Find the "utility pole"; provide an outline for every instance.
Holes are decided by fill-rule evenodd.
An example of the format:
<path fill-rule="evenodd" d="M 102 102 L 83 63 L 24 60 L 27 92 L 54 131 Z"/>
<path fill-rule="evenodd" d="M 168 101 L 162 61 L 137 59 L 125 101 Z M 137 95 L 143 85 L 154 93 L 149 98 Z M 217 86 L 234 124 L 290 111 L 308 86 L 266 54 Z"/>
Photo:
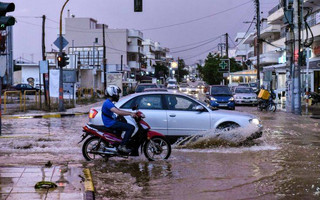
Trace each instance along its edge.
<path fill-rule="evenodd" d="M 229 37 L 228 33 L 225 34 L 226 38 L 226 53 L 227 59 L 229 59 L 229 55 L 228 51 L 229 47 L 228 38 Z"/>
<path fill-rule="evenodd" d="M 44 61 L 46 60 L 45 51 L 46 51 L 45 44 L 45 23 L 46 17 L 44 14 L 42 17 L 42 60 Z M 39 92 L 40 96 L 39 94 L 40 104 L 40 111 L 42 108 L 42 100 L 41 95 L 42 97 L 41 90 L 41 78 L 40 65 L 39 68 L 39 84 L 40 88 Z M 42 79 L 43 81 L 44 82 L 45 77 L 44 73 Z M 45 100 L 47 103 L 47 99 L 45 94 Z M 46 95 L 46 89 L 44 91 Z M 43 87 L 46 88 L 45 86 Z"/>
<path fill-rule="evenodd" d="M 293 113 L 299 115 L 301 115 L 301 85 L 300 81 L 301 67 L 299 61 L 300 52 L 301 48 L 301 21 L 300 10 L 301 12 L 300 0 L 295 0 L 294 3 L 293 7 L 294 11 L 293 15 L 294 31 L 294 59 L 293 83 L 293 87 L 294 87 L 292 95 L 293 97 Z"/>
<path fill-rule="evenodd" d="M 64 111 L 65 111 L 63 95 L 63 70 L 62 66 L 60 66 L 59 71 L 59 101 L 58 110 L 59 112 Z M 63 6 L 60 13 L 59 36 L 60 47 L 59 48 L 59 53 L 61 56 L 63 47 L 62 32 L 62 19 L 63 11 L 66 5 L 69 1 L 70 0 L 66 0 L 66 1 Z"/>
<path fill-rule="evenodd" d="M 179 83 L 180 77 L 179 70 L 180 62 L 180 58 L 178 56 L 178 64 L 177 68 L 178 74 L 178 78 L 177 82 Z"/>
<path fill-rule="evenodd" d="M 105 36 L 105 24 L 103 24 L 103 67 L 104 75 L 103 73 L 104 83 L 104 94 L 105 96 L 105 92 L 107 88 L 107 84 L 106 80 L 107 82 L 106 73 L 107 73 L 106 68 L 106 51 Z"/>
<path fill-rule="evenodd" d="M 123 55 L 121 55 L 121 72 L 123 72 Z"/>
<path fill-rule="evenodd" d="M 256 45 L 257 51 L 256 49 L 257 57 L 257 89 L 260 90 L 260 4 L 259 0 L 255 0 L 256 7 L 257 23 L 256 21 L 257 37 L 257 47 Z"/>
<path fill-rule="evenodd" d="M 293 15 L 292 10 L 293 7 L 292 2 L 286 2 L 285 6 L 284 4 L 284 9 L 285 17 L 287 25 L 286 30 L 286 43 L 285 41 L 286 47 L 286 57 L 287 55 L 286 62 L 286 112 L 293 112 L 294 110 L 294 97 L 293 93 L 294 87 L 294 44 L 295 37 L 294 32 L 294 24 L 292 20 L 292 18 L 285 16 Z"/>

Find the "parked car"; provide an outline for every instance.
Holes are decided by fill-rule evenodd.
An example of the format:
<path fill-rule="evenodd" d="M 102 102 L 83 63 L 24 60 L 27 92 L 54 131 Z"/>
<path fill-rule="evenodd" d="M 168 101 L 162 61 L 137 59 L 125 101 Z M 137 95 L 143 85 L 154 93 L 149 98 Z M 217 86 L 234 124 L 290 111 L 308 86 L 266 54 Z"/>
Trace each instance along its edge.
<path fill-rule="evenodd" d="M 8 87 L 6 91 L 22 91 L 20 92 L 24 93 L 24 91 L 29 91 L 33 90 L 38 92 L 39 90 L 38 88 L 34 88 L 34 87 L 28 84 L 24 84 L 20 83 L 20 84 L 13 85 L 9 87 Z"/>
<path fill-rule="evenodd" d="M 249 87 L 250 86 L 256 94 L 258 91 L 258 83 L 251 82 L 253 83 L 249 83 Z"/>
<path fill-rule="evenodd" d="M 157 84 L 153 83 L 140 83 L 142 84 L 138 84 L 135 90 L 136 93 L 142 92 L 145 90 L 143 89 L 150 88 L 159 88 L 159 86 Z"/>
<path fill-rule="evenodd" d="M 144 92 L 148 92 L 161 91 L 169 91 L 165 88 L 146 88 L 142 91 Z"/>
<path fill-rule="evenodd" d="M 157 131 L 167 136 L 171 142 L 175 142 L 178 138 L 188 136 L 195 134 L 199 134 L 204 131 L 211 129 L 220 129 L 240 127 L 246 127 L 253 123 L 259 129 L 251 134 L 252 139 L 260 137 L 262 133 L 262 126 L 258 118 L 253 115 L 241 112 L 233 112 L 222 110 L 212 110 L 203 103 L 194 98 L 181 93 L 159 92 L 149 92 L 147 93 L 137 93 L 126 96 L 122 98 L 115 104 L 118 108 L 129 111 L 134 107 L 138 106 L 139 110 L 143 112 L 146 117 L 145 121 L 151 126 L 153 130 Z M 101 117 L 101 107 L 95 107 L 90 110 L 89 117 L 89 124 L 99 125 L 103 125 Z"/>
<path fill-rule="evenodd" d="M 221 108 L 225 108 L 233 110 L 235 109 L 235 103 L 232 92 L 228 86 L 218 85 L 212 85 L 207 93 L 207 97 L 206 101 L 208 102 L 211 107 Z"/>
<path fill-rule="evenodd" d="M 179 91 L 182 92 L 188 92 L 189 88 L 189 85 L 186 83 L 181 83 L 179 87 Z"/>
<path fill-rule="evenodd" d="M 195 82 L 196 80 L 196 78 L 192 76 L 188 79 L 192 82 Z"/>
<path fill-rule="evenodd" d="M 253 105 L 257 105 L 258 103 L 257 99 L 257 95 L 253 90 L 251 87 L 236 87 L 234 91 L 234 95 L 235 103 L 238 104 L 246 105 L 248 104 Z"/>
<path fill-rule="evenodd" d="M 249 87 L 250 87 L 249 83 L 239 83 L 238 86 Z"/>

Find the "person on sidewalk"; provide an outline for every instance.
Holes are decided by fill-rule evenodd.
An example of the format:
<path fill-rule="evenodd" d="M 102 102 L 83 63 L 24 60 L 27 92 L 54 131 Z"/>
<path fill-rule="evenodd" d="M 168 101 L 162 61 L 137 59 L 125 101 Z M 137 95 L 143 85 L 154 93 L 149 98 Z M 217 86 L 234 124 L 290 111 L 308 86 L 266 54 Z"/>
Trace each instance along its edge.
<path fill-rule="evenodd" d="M 122 110 L 118 109 L 113 103 L 113 102 L 117 102 L 119 99 L 119 94 L 121 93 L 121 89 L 118 87 L 114 85 L 107 87 L 105 93 L 107 97 L 106 101 L 103 103 L 102 110 L 102 118 L 104 125 L 105 126 L 120 132 L 125 131 L 125 134 L 123 139 L 121 143 L 118 148 L 119 151 L 127 154 L 131 152 L 131 150 L 126 146 L 133 133 L 135 129 L 136 128 L 132 125 L 127 123 L 121 122 L 116 120 L 115 115 L 116 114 L 122 116 L 126 116 L 130 115 L 132 117 L 136 117 L 135 113 Z"/>

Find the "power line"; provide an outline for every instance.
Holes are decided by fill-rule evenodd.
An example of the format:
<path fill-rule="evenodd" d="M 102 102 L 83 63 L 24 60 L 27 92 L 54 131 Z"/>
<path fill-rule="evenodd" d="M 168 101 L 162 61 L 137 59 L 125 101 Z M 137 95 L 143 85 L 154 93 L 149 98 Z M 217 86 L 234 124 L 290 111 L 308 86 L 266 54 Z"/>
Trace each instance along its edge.
<path fill-rule="evenodd" d="M 236 9 L 250 3 L 252 3 L 252 1 L 251 0 L 245 3 L 241 4 L 240 4 L 236 6 L 230 8 L 213 14 L 198 18 L 190 20 L 183 22 L 173 24 L 169 25 L 162 26 L 150 28 L 143 29 L 140 31 L 148 31 L 160 29 L 176 26 L 184 24 L 190 23 L 204 19 L 212 17 L 229 11 L 235 9 Z"/>
<path fill-rule="evenodd" d="M 184 58 L 182 59 L 187 60 L 201 55 L 205 53 L 207 53 L 217 48 L 219 46 L 215 46 L 215 47 L 209 49 L 196 55 L 191 56 L 191 57 Z"/>
<path fill-rule="evenodd" d="M 182 50 L 171 52 L 172 53 L 177 53 L 186 51 L 195 49 L 199 47 L 203 46 L 215 41 L 221 37 L 219 37 L 215 39 L 202 44 L 198 45 L 194 47 Z"/>
<path fill-rule="evenodd" d="M 221 35 L 219 35 L 219 36 L 207 39 L 202 41 L 196 42 L 181 46 L 170 48 L 172 51 L 172 49 L 176 49 L 185 47 L 194 45 L 205 42 L 209 41 L 213 39 L 215 39 L 221 37 Z"/>
<path fill-rule="evenodd" d="M 255 19 L 255 17 L 254 17 L 251 22 L 246 32 L 243 37 L 234 48 L 235 48 L 240 45 L 240 43 L 244 40 L 250 29 Z"/>

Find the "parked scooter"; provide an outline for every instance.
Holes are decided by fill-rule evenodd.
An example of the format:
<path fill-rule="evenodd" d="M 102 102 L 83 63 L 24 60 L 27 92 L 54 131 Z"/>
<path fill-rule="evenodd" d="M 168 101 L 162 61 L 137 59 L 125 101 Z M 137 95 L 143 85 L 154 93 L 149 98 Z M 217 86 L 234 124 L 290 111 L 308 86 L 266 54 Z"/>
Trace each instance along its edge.
<path fill-rule="evenodd" d="M 258 97 L 258 104 L 257 106 L 258 110 L 262 111 L 263 110 L 274 112 L 276 111 L 277 107 L 273 100 L 277 97 L 276 96 L 273 92 L 270 93 L 266 90 L 264 90 L 262 89 L 259 94 Z"/>
<path fill-rule="evenodd" d="M 114 130 L 108 128 L 104 126 L 99 126 L 88 124 L 83 127 L 83 133 L 81 142 L 90 135 L 91 137 L 86 140 L 83 145 L 82 150 L 83 155 L 87 161 L 98 159 L 96 158 L 102 157 L 108 160 L 108 158 L 116 156 L 122 157 L 135 156 L 139 156 L 139 149 L 144 152 L 145 157 L 150 161 L 168 159 L 171 153 L 171 146 L 163 134 L 150 130 L 152 128 L 142 119 L 146 117 L 142 112 L 138 111 L 136 114 L 137 118 L 122 118 L 122 120 L 126 120 L 128 124 L 129 123 L 135 125 L 136 129 L 135 133 L 130 139 L 127 145 L 132 150 L 130 154 L 125 154 L 117 150 L 117 148 L 120 144 L 122 140 L 121 133 L 118 133 Z"/>
<path fill-rule="evenodd" d="M 319 94 L 315 92 L 310 92 L 308 96 L 308 99 L 312 99 L 312 105 L 316 104 L 320 102 L 320 94 Z"/>

